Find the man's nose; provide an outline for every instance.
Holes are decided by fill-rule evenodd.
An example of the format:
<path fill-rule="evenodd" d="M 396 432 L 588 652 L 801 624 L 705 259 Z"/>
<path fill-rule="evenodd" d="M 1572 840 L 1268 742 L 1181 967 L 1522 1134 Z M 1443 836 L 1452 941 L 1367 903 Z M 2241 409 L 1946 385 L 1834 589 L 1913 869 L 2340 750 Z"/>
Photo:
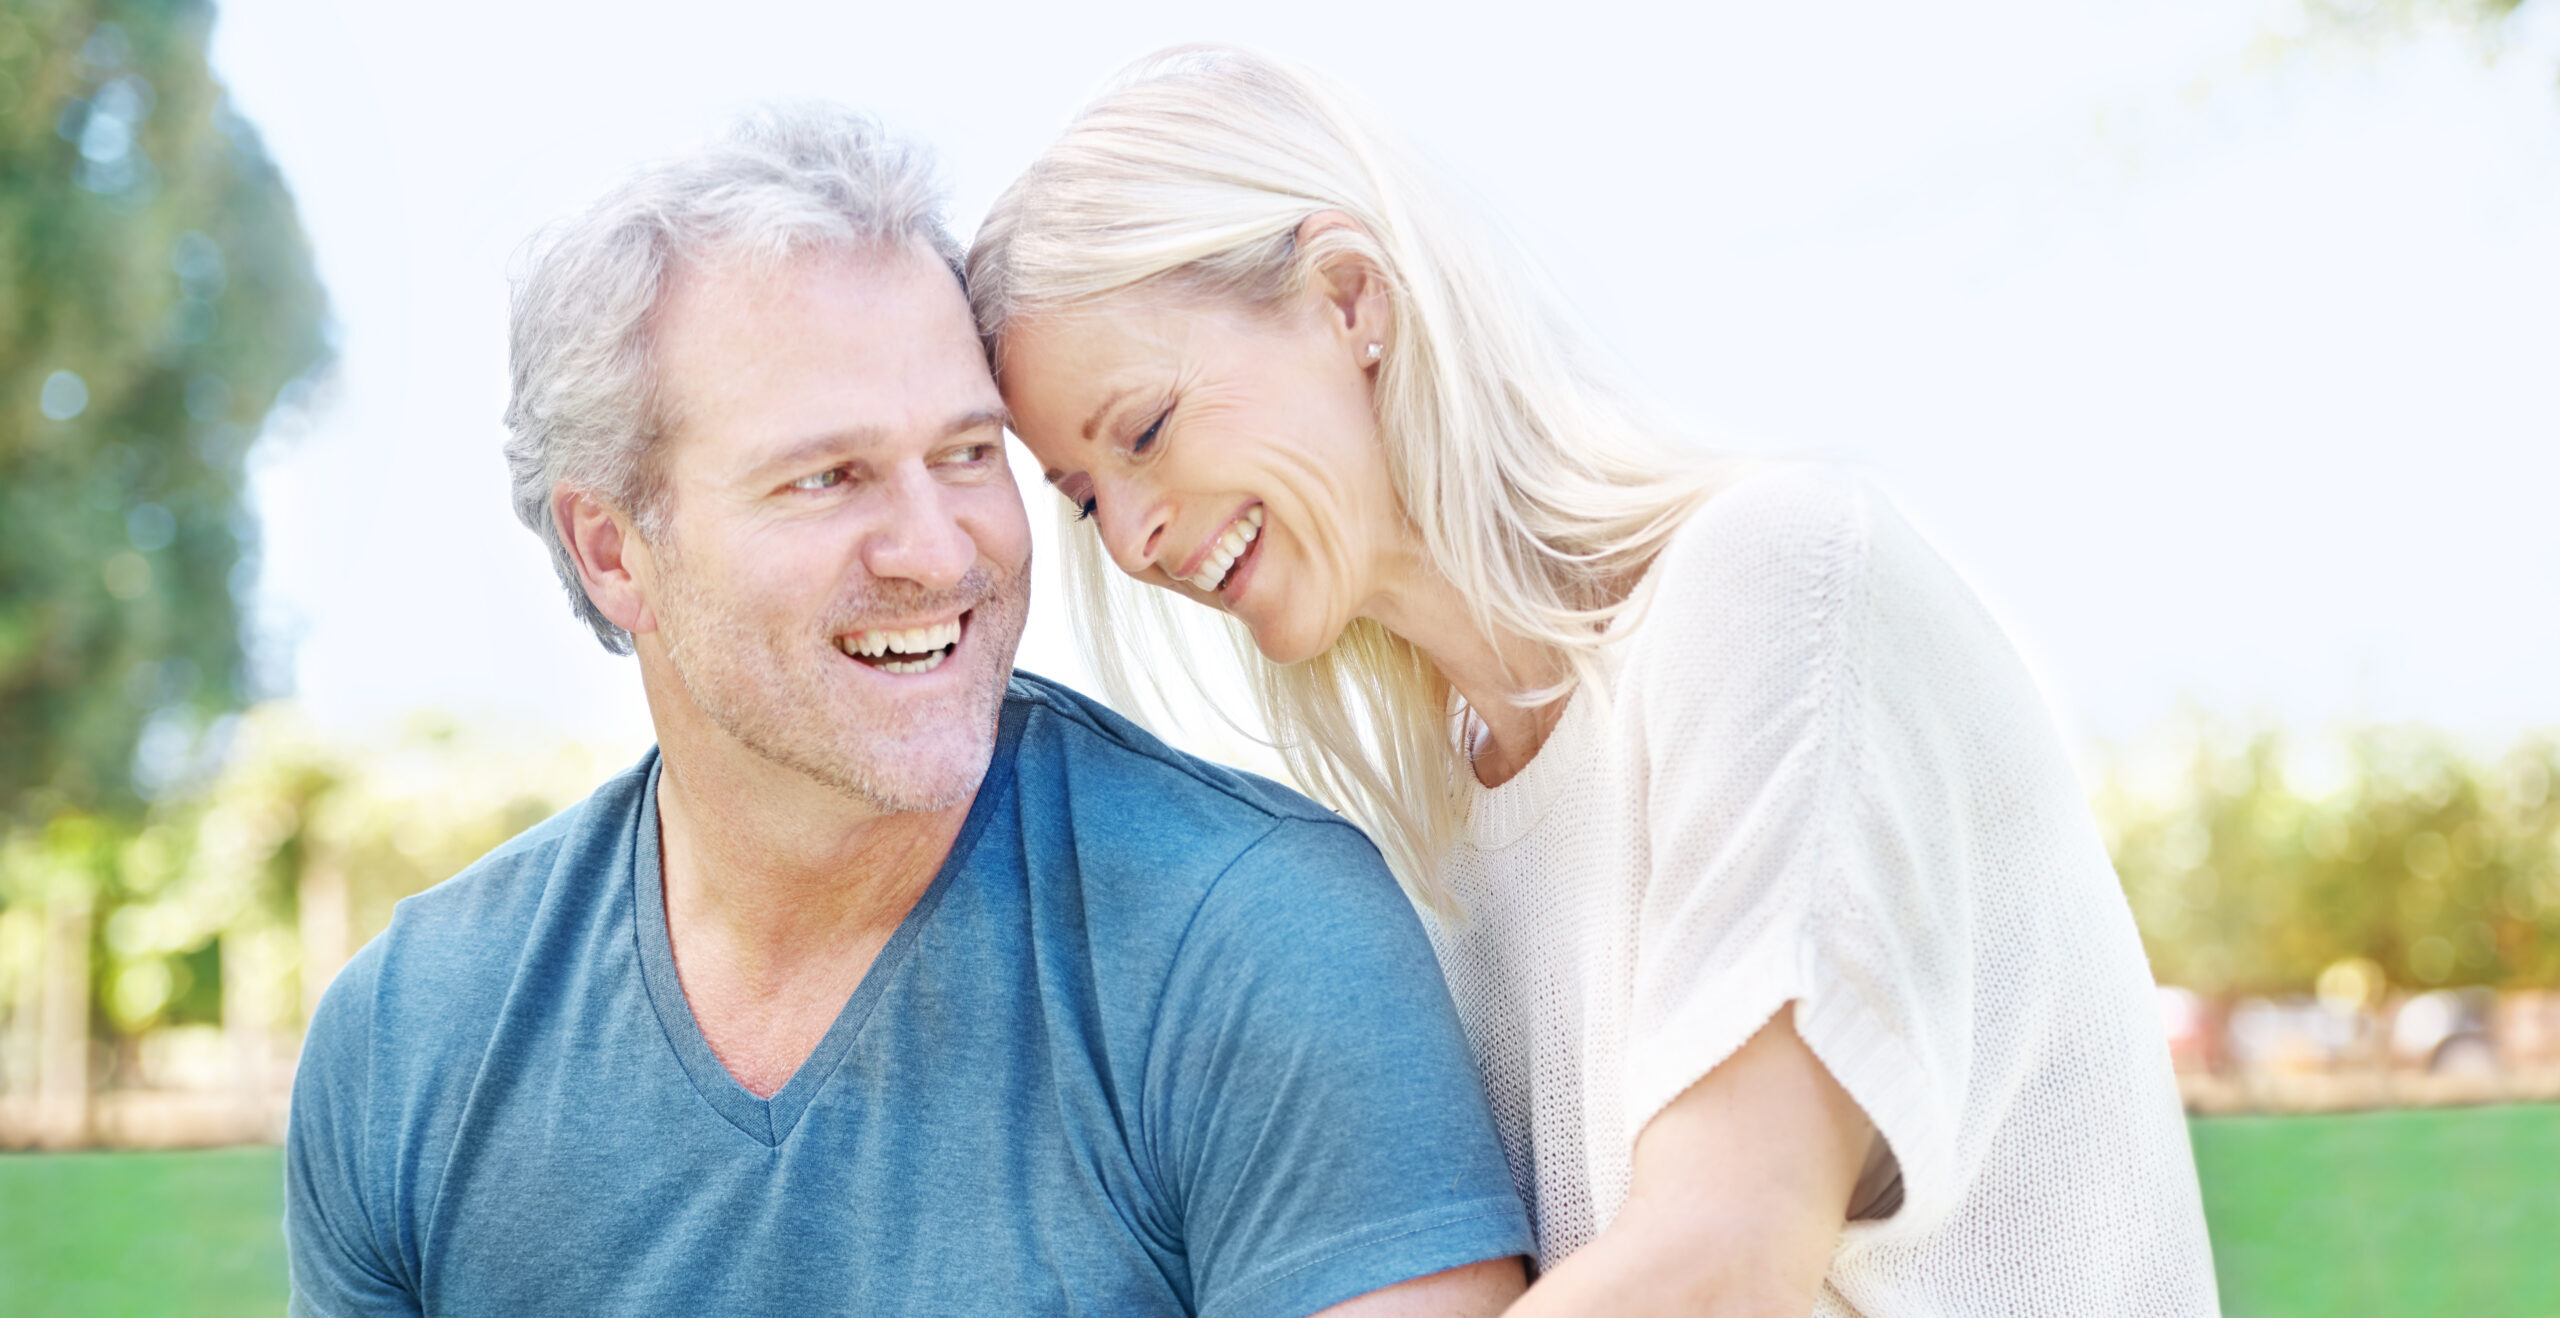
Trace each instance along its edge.
<path fill-rule="evenodd" d="M 1137 485 L 1123 483 L 1107 486 L 1097 479 L 1093 497 L 1096 501 L 1095 516 L 1105 548 L 1122 571 L 1132 576 L 1142 576 L 1150 566 L 1155 566 L 1171 521 L 1168 504 Z"/>
<path fill-rule="evenodd" d="M 861 556 L 864 567 L 874 578 L 910 580 L 928 589 L 948 589 L 958 585 L 978 558 L 977 542 L 958 516 L 958 509 L 948 490 L 921 469 L 902 474 L 886 492 L 890 497 L 863 542 Z"/>

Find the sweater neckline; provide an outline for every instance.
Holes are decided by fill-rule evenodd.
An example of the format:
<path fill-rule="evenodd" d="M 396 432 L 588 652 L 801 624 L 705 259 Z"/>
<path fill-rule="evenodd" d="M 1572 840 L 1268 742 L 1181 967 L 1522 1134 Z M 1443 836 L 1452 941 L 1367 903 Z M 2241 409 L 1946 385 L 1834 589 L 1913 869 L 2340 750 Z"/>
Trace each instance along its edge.
<path fill-rule="evenodd" d="M 1462 757 L 1460 781 L 1466 811 L 1459 841 L 1478 850 L 1495 850 L 1516 842 L 1536 826 L 1568 786 L 1582 778 L 1606 740 L 1601 724 L 1609 703 L 1608 692 L 1589 693 L 1586 682 L 1566 695 L 1567 705 L 1555 728 L 1521 771 L 1498 787 L 1484 787 L 1466 757 Z M 1603 680 L 1614 685 L 1625 666 L 1623 650 L 1649 610 L 1658 579 L 1659 556 L 1632 589 L 1628 608 L 1609 622 L 1602 654 Z"/>
<path fill-rule="evenodd" d="M 1535 755 L 1515 775 L 1497 787 L 1484 787 L 1469 764 L 1463 767 L 1462 787 L 1466 802 L 1462 842 L 1481 850 L 1498 849 L 1517 841 L 1539 822 L 1568 785 L 1580 778 L 1597 744 L 1594 709 L 1600 702 L 1579 687 L 1566 696 L 1567 706 Z"/>
<path fill-rule="evenodd" d="M 1519 841 L 1543 818 L 1568 785 L 1582 778 L 1606 739 L 1598 722 L 1605 716 L 1609 693 L 1588 693 L 1585 683 L 1566 695 L 1567 705 L 1555 728 L 1521 771 L 1498 787 L 1485 787 L 1462 755 L 1460 782 L 1465 807 L 1460 842 L 1479 850 L 1495 850 Z M 1601 652 L 1605 680 L 1613 684 L 1625 667 L 1623 649 L 1650 608 L 1659 577 L 1659 555 L 1631 590 L 1628 608 L 1611 620 L 1604 634 L 1610 639 Z"/>

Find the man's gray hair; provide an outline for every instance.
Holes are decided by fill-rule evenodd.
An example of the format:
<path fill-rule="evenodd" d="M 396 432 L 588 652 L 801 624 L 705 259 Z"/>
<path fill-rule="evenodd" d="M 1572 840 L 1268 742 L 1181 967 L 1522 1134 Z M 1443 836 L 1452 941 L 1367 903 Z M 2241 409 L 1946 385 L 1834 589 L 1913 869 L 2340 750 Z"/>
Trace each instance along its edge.
<path fill-rule="evenodd" d="M 592 493 L 630 515 L 647 539 L 665 539 L 664 488 L 651 452 L 668 424 L 655 379 L 652 348 L 655 314 L 673 273 L 688 263 L 742 259 L 768 267 L 800 253 L 924 242 L 960 277 L 961 251 L 942 221 L 943 196 L 928 150 L 847 109 L 809 101 L 769 106 L 737 122 L 717 140 L 687 155 L 646 167 L 580 215 L 536 238 L 513 293 L 507 455 L 516 515 L 543 540 L 575 609 L 611 653 L 630 653 L 632 639 L 589 600 L 553 512 L 553 493 L 563 486 Z"/>

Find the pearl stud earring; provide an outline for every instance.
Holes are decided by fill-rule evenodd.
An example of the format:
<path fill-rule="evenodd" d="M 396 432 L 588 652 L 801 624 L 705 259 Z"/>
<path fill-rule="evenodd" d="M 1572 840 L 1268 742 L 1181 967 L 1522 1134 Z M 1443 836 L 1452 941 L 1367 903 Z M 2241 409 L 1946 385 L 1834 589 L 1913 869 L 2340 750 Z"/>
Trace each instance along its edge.
<path fill-rule="evenodd" d="M 1373 341 L 1367 344 L 1365 351 L 1367 360 L 1373 363 L 1381 359 L 1383 351 L 1383 343 Z"/>

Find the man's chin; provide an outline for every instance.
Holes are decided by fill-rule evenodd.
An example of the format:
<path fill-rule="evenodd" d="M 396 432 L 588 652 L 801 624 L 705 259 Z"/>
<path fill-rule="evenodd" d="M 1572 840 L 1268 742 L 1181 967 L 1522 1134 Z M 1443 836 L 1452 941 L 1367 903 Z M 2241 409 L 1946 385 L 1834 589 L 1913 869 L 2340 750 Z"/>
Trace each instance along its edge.
<path fill-rule="evenodd" d="M 837 773 L 822 775 L 830 784 L 887 813 L 938 812 L 969 803 L 985 776 L 993 754 L 992 725 L 982 736 L 968 739 L 937 737 L 922 745 L 869 740 L 842 747 Z"/>
<path fill-rule="evenodd" d="M 915 782 L 850 784 L 853 794 L 881 813 L 936 813 L 957 808 L 970 802 L 984 776 L 983 771 L 964 780 L 955 780 L 929 784 Z"/>

